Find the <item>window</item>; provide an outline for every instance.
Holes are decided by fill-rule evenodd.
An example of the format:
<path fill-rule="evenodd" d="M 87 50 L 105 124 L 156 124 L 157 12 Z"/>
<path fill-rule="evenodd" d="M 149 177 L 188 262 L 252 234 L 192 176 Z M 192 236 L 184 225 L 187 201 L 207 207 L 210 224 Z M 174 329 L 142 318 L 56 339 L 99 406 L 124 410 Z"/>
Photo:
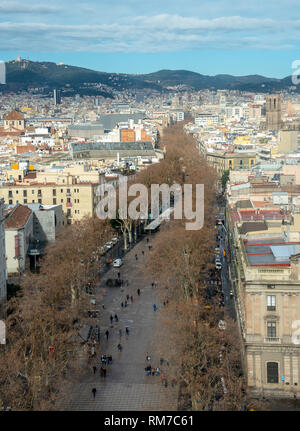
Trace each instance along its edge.
<path fill-rule="evenodd" d="M 59 190 L 62 192 L 60 193 L 63 193 L 63 189 Z"/>
<path fill-rule="evenodd" d="M 65 200 L 61 199 L 61 203 L 63 203 L 63 201 Z"/>
<path fill-rule="evenodd" d="M 276 336 L 276 322 L 269 322 L 271 321 L 267 322 L 267 337 L 271 338 L 275 338 Z"/>
<path fill-rule="evenodd" d="M 71 201 L 71 199 L 69 198 L 67 198 L 67 203 L 70 203 Z"/>
<path fill-rule="evenodd" d="M 53 189 L 52 192 L 53 196 L 56 196 L 56 189 Z"/>
<path fill-rule="evenodd" d="M 16 194 L 18 194 L 18 190 L 16 190 Z"/>
<path fill-rule="evenodd" d="M 27 190 L 23 190 L 23 196 L 26 197 L 27 197 Z"/>
<path fill-rule="evenodd" d="M 32 194 L 34 194 L 34 190 L 32 190 Z"/>
<path fill-rule="evenodd" d="M 38 192 L 38 196 L 41 196 L 42 194 L 41 189 L 39 189 Z"/>
<path fill-rule="evenodd" d="M 32 203 L 35 203 L 35 200 L 32 200 Z"/>
<path fill-rule="evenodd" d="M 67 216 L 71 216 L 71 209 L 67 209 Z"/>
<path fill-rule="evenodd" d="M 27 204 L 27 199 L 24 199 L 24 204 Z"/>
<path fill-rule="evenodd" d="M 9 191 L 9 192 L 8 196 L 11 197 L 13 196 L 12 191 Z"/>
<path fill-rule="evenodd" d="M 38 199 L 38 203 L 42 204 L 40 203 L 42 203 L 42 199 Z"/>
<path fill-rule="evenodd" d="M 56 198 L 53 198 L 53 204 L 56 205 Z"/>
<path fill-rule="evenodd" d="M 267 298 L 267 311 L 275 311 L 276 309 L 276 296 L 274 295 L 268 295 Z"/>
<path fill-rule="evenodd" d="M 267 383 L 278 383 L 279 378 L 278 374 L 278 363 L 274 362 L 268 362 L 267 365 Z"/>
<path fill-rule="evenodd" d="M 67 193 L 70 193 L 70 189 L 67 189 Z"/>
<path fill-rule="evenodd" d="M 9 204 L 13 204 L 13 202 L 10 198 L 9 203 Z"/>
<path fill-rule="evenodd" d="M 269 289 L 275 289 L 275 285 L 272 285 L 268 284 L 267 287 Z"/>

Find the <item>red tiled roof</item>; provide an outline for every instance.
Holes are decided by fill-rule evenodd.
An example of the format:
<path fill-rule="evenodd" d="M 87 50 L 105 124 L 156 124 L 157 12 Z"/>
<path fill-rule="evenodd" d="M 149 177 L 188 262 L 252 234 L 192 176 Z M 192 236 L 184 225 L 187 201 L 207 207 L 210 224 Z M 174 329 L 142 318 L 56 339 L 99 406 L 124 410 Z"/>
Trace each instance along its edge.
<path fill-rule="evenodd" d="M 19 112 L 15 110 L 12 111 L 4 117 L 4 120 L 24 120 L 24 116 Z"/>
<path fill-rule="evenodd" d="M 32 212 L 27 206 L 22 205 L 18 205 L 17 207 L 6 216 L 5 225 L 5 229 L 17 229 L 22 227 L 27 221 L 29 217 Z"/>

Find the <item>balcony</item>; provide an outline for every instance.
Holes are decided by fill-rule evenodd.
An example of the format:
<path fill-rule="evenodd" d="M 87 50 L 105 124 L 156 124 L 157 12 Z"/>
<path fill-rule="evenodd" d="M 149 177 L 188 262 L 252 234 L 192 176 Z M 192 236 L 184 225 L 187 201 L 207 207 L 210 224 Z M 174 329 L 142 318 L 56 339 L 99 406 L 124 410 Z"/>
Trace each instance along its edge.
<path fill-rule="evenodd" d="M 268 343 L 281 344 L 281 338 L 277 337 L 266 337 L 264 340 L 265 343 Z"/>

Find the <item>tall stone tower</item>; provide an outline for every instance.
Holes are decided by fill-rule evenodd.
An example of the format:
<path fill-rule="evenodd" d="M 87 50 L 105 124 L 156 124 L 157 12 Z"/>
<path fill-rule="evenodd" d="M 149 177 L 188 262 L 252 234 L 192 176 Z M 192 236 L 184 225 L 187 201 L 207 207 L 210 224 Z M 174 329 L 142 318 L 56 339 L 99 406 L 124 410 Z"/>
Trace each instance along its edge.
<path fill-rule="evenodd" d="M 281 94 L 273 94 L 271 95 L 267 95 L 266 98 L 266 129 L 273 130 L 280 130 L 282 124 L 281 115 Z"/>

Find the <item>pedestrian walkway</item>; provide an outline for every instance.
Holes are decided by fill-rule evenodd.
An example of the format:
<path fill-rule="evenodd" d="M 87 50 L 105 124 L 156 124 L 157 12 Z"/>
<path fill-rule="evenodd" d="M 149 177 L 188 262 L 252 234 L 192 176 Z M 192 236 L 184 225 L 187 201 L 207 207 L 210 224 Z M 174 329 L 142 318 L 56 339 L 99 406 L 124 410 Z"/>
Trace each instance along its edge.
<path fill-rule="evenodd" d="M 159 358 L 154 355 L 155 337 L 157 326 L 157 319 L 160 307 L 159 300 L 156 295 L 156 290 L 151 287 L 152 279 L 147 277 L 145 266 L 149 252 L 145 238 L 123 258 L 124 265 L 120 268 L 112 268 L 104 274 L 96 296 L 97 303 L 104 304 L 105 308 L 100 320 L 95 318 L 95 324 L 99 324 L 101 336 L 101 353 L 97 359 L 97 371 L 94 376 L 92 369 L 88 369 L 78 384 L 72 384 L 71 396 L 69 401 L 63 403 L 63 409 L 68 410 L 89 410 L 106 411 L 129 410 L 177 410 L 177 388 L 164 387 L 159 376 L 147 376 L 145 372 L 146 362 L 145 358 L 147 351 L 151 356 L 151 364 L 154 368 L 159 366 Z M 117 272 L 121 272 L 121 279 L 129 281 L 129 286 L 124 288 L 108 287 L 104 284 L 108 278 L 117 278 Z M 112 355 L 113 363 L 107 367 L 107 374 L 105 378 L 99 375 L 101 354 Z M 121 302 L 126 299 L 126 294 L 133 297 L 133 303 L 129 299 L 127 307 L 121 310 Z M 111 328 L 110 315 L 118 314 L 119 322 L 113 322 Z M 93 400 L 92 387 L 97 389 L 96 396 Z M 109 333 L 108 342 L 105 336 L 105 332 L 108 327 Z M 104 287 L 107 293 L 103 299 L 101 294 Z M 158 310 L 154 313 L 153 308 L 154 303 L 158 305 Z M 120 353 L 117 347 L 120 342 L 123 348 Z M 126 326 L 130 330 L 129 335 L 125 335 Z M 140 296 L 136 295 L 138 287 L 141 292 Z M 123 336 L 118 335 L 121 328 Z M 134 259 L 137 253 L 138 260 Z M 146 253 L 143 257 L 142 250 Z"/>

